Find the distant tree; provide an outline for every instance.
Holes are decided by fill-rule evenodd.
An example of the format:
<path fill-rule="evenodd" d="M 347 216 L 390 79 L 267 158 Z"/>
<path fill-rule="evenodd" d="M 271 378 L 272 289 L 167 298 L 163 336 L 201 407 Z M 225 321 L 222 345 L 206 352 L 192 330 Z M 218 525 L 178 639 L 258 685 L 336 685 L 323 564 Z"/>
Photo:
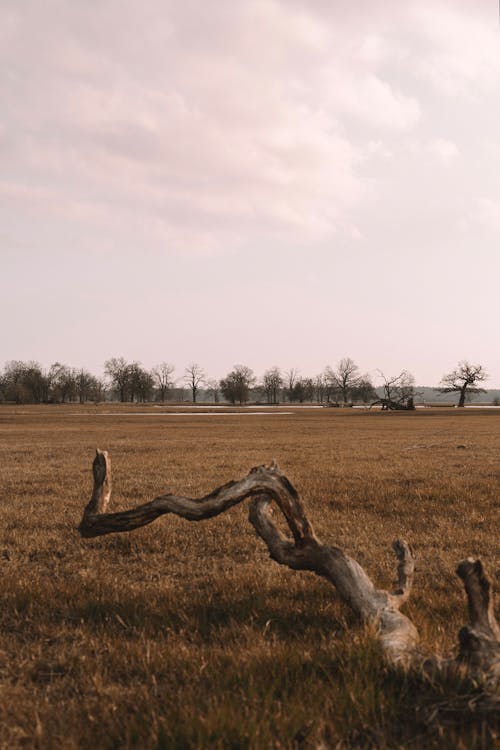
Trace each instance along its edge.
<path fill-rule="evenodd" d="M 379 374 L 383 380 L 382 389 L 383 387 L 384 396 L 382 400 L 383 404 L 386 408 L 413 408 L 413 399 L 415 395 L 415 380 L 412 374 L 404 369 L 398 376 L 387 377 L 382 371 L 378 370 Z"/>
<path fill-rule="evenodd" d="M 2 377 L 2 385 L 4 400 L 20 404 L 23 403 L 40 403 L 49 401 L 50 380 L 47 373 L 43 371 L 39 363 L 34 361 L 28 361 L 12 360 L 6 363 Z"/>
<path fill-rule="evenodd" d="M 11 360 L 6 363 L 4 369 L 2 376 L 2 381 L 3 399 L 18 404 L 27 403 L 34 400 L 31 392 L 26 382 L 27 363 L 17 360 Z"/>
<path fill-rule="evenodd" d="M 298 381 L 299 377 L 299 370 L 296 368 L 291 368 L 285 372 L 284 378 L 284 382 L 286 390 L 286 396 L 290 402 L 297 400 L 295 392 L 295 387 Z"/>
<path fill-rule="evenodd" d="M 444 393 L 451 393 L 455 392 L 460 394 L 458 404 L 459 407 L 464 407 L 466 398 L 470 394 L 485 393 L 485 388 L 477 387 L 476 384 L 485 381 L 488 377 L 482 365 L 472 365 L 468 361 L 464 360 L 459 362 L 457 367 L 451 372 L 443 376 L 440 383 L 439 392 Z"/>
<path fill-rule="evenodd" d="M 175 366 L 166 362 L 162 362 L 153 368 L 151 373 L 157 388 L 158 397 L 161 402 L 165 402 L 167 400 L 169 391 L 174 384 L 173 374 L 175 371 Z"/>
<path fill-rule="evenodd" d="M 58 403 L 63 403 L 74 400 L 77 392 L 76 371 L 68 366 L 57 362 L 50 366 L 48 377 L 50 384 L 50 399 Z"/>
<path fill-rule="evenodd" d="M 330 392 L 328 386 L 327 379 L 324 373 L 320 373 L 315 377 L 313 381 L 314 393 L 314 398 L 318 403 L 322 403 L 330 398 Z"/>
<path fill-rule="evenodd" d="M 360 376 L 356 384 L 351 387 L 350 394 L 351 399 L 365 404 L 369 403 L 377 398 L 377 394 L 370 377 L 368 374 Z"/>
<path fill-rule="evenodd" d="M 151 400 L 151 397 L 154 386 L 154 379 L 151 373 L 142 367 L 141 363 L 135 362 L 129 365 L 129 384 L 130 402 L 136 400 L 143 403 Z"/>
<path fill-rule="evenodd" d="M 248 367 L 244 365 L 235 365 L 233 369 L 225 378 L 220 381 L 220 389 L 225 398 L 232 403 L 240 402 L 240 404 L 245 403 L 249 400 L 250 389 L 255 383 L 255 377 L 253 371 Z"/>
<path fill-rule="evenodd" d="M 209 379 L 206 383 L 207 394 L 212 397 L 213 403 L 218 403 L 219 401 L 220 385 L 218 380 L 214 379 Z"/>
<path fill-rule="evenodd" d="M 107 376 L 110 379 L 112 387 L 117 391 L 121 402 L 127 401 L 130 388 L 130 364 L 122 357 L 118 358 L 111 358 L 104 363 L 104 369 Z"/>
<path fill-rule="evenodd" d="M 190 363 L 185 369 L 184 380 L 191 391 L 193 403 L 196 403 L 198 392 L 201 386 L 205 381 L 205 377 L 206 377 L 204 369 L 197 363 Z"/>
<path fill-rule="evenodd" d="M 75 376 L 76 392 L 79 402 L 83 404 L 89 401 L 100 401 L 104 398 L 105 392 L 105 386 L 100 380 L 84 369 L 82 368 L 75 372 Z"/>
<path fill-rule="evenodd" d="M 292 397 L 289 399 L 292 401 L 299 401 L 299 403 L 303 403 L 305 401 L 314 401 L 315 389 L 313 378 L 298 378 L 293 387 Z"/>
<path fill-rule="evenodd" d="M 273 367 L 265 372 L 263 378 L 263 387 L 268 403 L 275 404 L 279 401 L 279 394 L 284 382 L 279 367 Z"/>
<path fill-rule="evenodd" d="M 327 367 L 325 371 L 326 379 L 332 393 L 337 393 L 341 398 L 344 404 L 350 400 L 350 391 L 358 384 L 360 377 L 359 368 L 351 358 L 347 357 L 340 360 L 334 369 Z"/>

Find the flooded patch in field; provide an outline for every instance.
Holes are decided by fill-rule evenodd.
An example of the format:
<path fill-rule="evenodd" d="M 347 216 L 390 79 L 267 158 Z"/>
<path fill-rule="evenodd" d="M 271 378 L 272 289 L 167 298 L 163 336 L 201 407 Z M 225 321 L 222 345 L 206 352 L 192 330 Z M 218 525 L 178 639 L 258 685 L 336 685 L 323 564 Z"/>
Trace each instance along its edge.
<path fill-rule="evenodd" d="M 73 415 L 84 416 L 110 416 L 114 417 L 121 416 L 147 416 L 166 417 L 189 416 L 211 416 L 215 417 L 226 416 L 270 416 L 293 415 L 294 412 L 277 411 L 273 412 L 263 411 L 219 412 L 187 412 L 168 412 L 164 413 L 152 412 L 105 412 L 92 415 L 81 415 L 77 413 L 73 413 Z"/>

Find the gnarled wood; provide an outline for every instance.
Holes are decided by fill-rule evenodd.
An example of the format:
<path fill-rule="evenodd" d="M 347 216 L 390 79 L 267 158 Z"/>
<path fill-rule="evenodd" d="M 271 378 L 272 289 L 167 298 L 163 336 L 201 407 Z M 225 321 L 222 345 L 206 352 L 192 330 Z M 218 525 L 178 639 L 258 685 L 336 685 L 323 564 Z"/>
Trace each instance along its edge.
<path fill-rule="evenodd" d="M 111 468 L 108 453 L 98 450 L 93 465 L 94 485 L 91 500 L 85 508 L 79 531 L 82 536 L 91 537 L 133 530 L 150 523 L 161 515 L 172 513 L 191 521 L 200 521 L 219 514 L 247 498 L 251 498 L 249 519 L 257 533 L 267 545 L 272 559 L 295 570 L 311 571 L 327 579 L 333 584 L 343 601 L 365 622 L 375 624 L 379 640 L 389 662 L 407 665 L 421 662 L 416 649 L 418 634 L 414 624 L 399 610 L 410 596 L 415 566 L 414 552 L 404 540 L 397 540 L 393 545 L 398 561 L 396 590 L 392 593 L 376 588 L 364 569 L 338 547 L 322 544 L 314 532 L 294 487 L 276 465 L 255 467 L 241 480 L 228 482 L 200 499 L 170 494 L 165 494 L 133 509 L 112 513 L 108 512 L 111 493 Z M 469 622 L 459 633 L 460 650 L 457 662 L 474 674 L 482 673 L 495 684 L 500 683 L 500 632 L 494 616 L 491 585 L 480 560 L 466 559 L 459 564 L 457 572 L 464 582 L 469 608 Z M 274 501 L 285 517 L 292 535 L 289 539 L 278 529 L 271 515 L 271 505 Z"/>
<path fill-rule="evenodd" d="M 481 560 L 476 560 L 469 558 L 460 562 L 456 572 L 463 581 L 468 601 L 469 622 L 459 631 L 459 661 L 465 664 L 469 670 L 478 673 L 483 672 L 490 681 L 500 685 L 500 629 L 495 618 L 493 604 L 493 596 L 491 582 L 485 571 Z"/>

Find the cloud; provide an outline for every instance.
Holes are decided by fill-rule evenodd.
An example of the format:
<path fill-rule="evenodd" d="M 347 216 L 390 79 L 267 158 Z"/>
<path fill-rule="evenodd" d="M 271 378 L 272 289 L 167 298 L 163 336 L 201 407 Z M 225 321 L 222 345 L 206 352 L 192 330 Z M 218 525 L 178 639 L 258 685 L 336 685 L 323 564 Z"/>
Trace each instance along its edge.
<path fill-rule="evenodd" d="M 492 4 L 479 3 L 456 5 L 446 2 L 425 2 L 412 7 L 412 14 L 421 39 L 423 54 L 421 60 L 417 64 L 418 73 L 425 77 L 440 91 L 446 95 L 454 97 L 461 95 L 473 97 L 480 91 L 492 91 L 500 82 L 499 30 L 498 25 L 498 9 Z M 490 15 L 484 12 L 489 5 Z"/>
<path fill-rule="evenodd" d="M 438 138 L 431 143 L 431 151 L 442 164 L 446 166 L 454 161 L 459 154 L 459 150 L 456 144 L 452 141 L 442 138 Z"/>
<path fill-rule="evenodd" d="M 148 3 L 140 12 L 134 4 L 109 1 L 90 6 L 84 3 L 8 4 L 2 8 L 4 89 L 9 105 L 3 124 L 9 174 L 17 185 L 39 185 L 61 194 L 60 213 L 68 207 L 67 220 L 75 220 L 77 204 L 98 233 L 107 211 L 106 226 L 117 230 L 140 214 L 147 243 L 163 238 L 167 249 L 183 252 L 196 246 L 221 248 L 224 243 L 262 235 L 293 243 L 320 242 L 339 233 L 356 234 L 352 212 L 364 195 L 363 180 L 358 170 L 363 151 L 345 128 L 349 117 L 365 128 L 393 132 L 412 130 L 420 118 L 419 103 L 370 70 L 368 58 L 355 70 L 350 69 L 350 51 L 344 48 L 344 27 L 326 25 L 309 7 L 268 0 L 242 0 L 234 4 Z M 27 211 L 32 204 L 26 189 Z"/>

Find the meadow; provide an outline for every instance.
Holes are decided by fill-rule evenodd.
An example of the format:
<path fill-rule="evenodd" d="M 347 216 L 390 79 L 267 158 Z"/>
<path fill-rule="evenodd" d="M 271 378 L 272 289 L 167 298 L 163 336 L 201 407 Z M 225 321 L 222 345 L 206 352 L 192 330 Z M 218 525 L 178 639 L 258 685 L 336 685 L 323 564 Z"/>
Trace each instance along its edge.
<path fill-rule="evenodd" d="M 329 409 L 274 409 L 272 414 L 215 412 L 210 416 L 142 405 L 0 407 L 0 747 L 57 749 L 168 748 L 263 749 L 314 748 L 491 748 L 498 738 L 498 716 L 482 712 L 481 687 L 470 682 L 402 672 L 385 665 L 370 630 L 356 621 L 327 582 L 310 573 L 292 571 L 273 562 L 248 522 L 246 502 L 211 520 L 193 524 L 170 515 L 131 533 L 82 540 L 76 530 L 92 488 L 91 465 L 96 446 L 109 451 L 113 467 L 113 508 L 128 508 L 168 491 L 196 497 L 274 458 L 299 492 L 320 540 L 340 546 L 363 565 L 379 586 L 389 589 L 396 573 L 391 541 L 402 536 L 414 546 L 418 557 L 415 587 L 405 610 L 419 629 L 423 649 L 446 656 L 455 653 L 458 629 L 466 619 L 465 595 L 455 572 L 457 562 L 468 555 L 482 557 L 498 591 L 500 587 L 499 491 L 500 410 L 423 409 L 412 413 Z"/>

